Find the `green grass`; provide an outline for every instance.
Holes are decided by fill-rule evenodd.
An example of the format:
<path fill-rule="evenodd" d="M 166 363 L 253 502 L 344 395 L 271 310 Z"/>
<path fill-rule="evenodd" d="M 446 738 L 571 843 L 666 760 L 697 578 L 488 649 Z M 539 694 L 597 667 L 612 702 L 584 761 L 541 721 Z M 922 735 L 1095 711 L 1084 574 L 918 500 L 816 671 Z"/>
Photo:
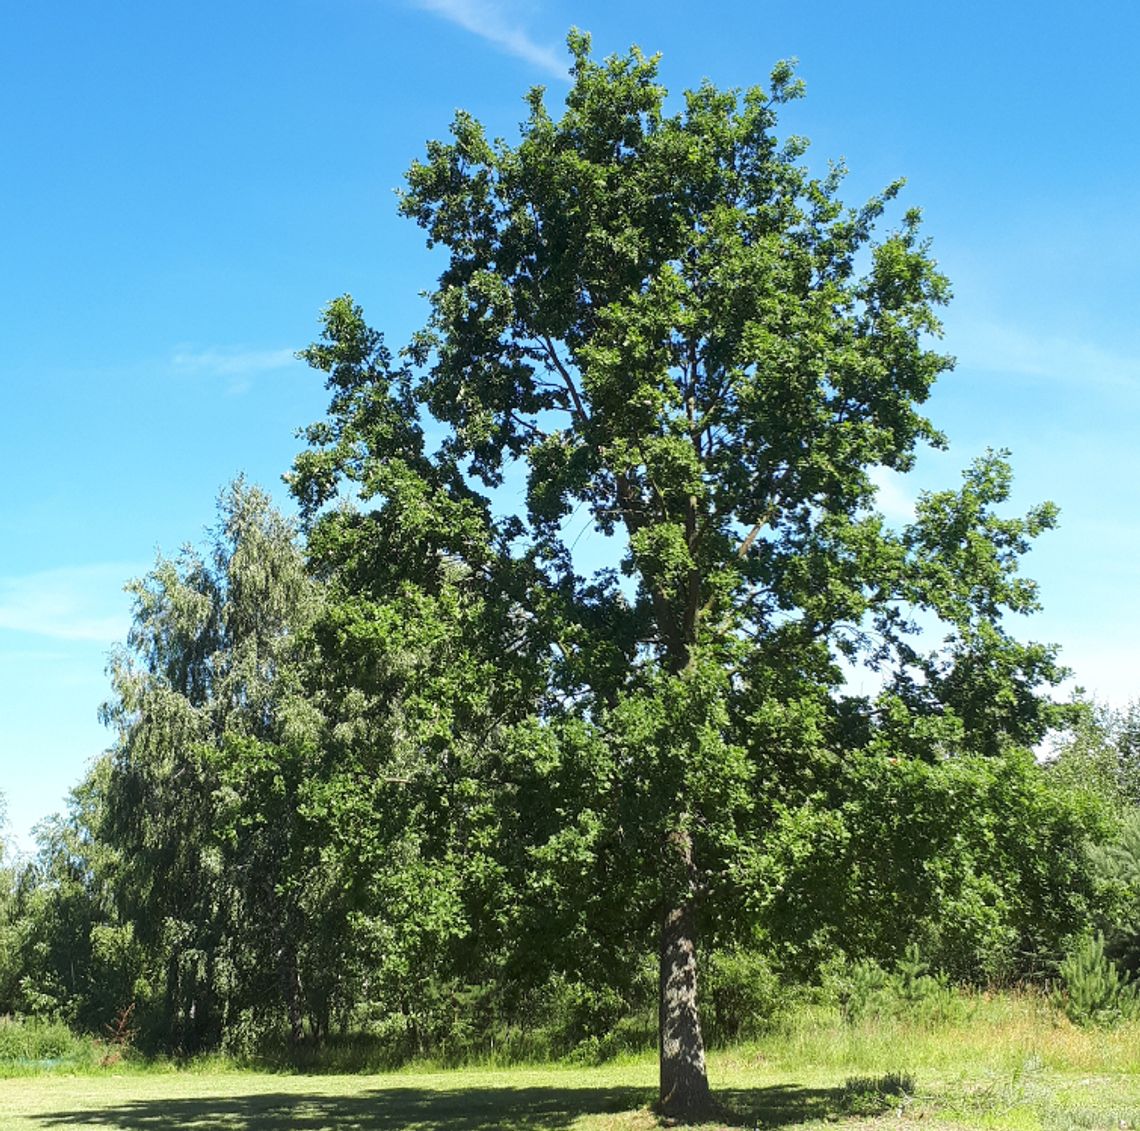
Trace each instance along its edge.
<path fill-rule="evenodd" d="M 40 1077 L 31 1088 L 27 1080 L 0 1080 L 0 1128 L 16 1130 L 102 1128 L 130 1131 L 237 1131 L 320 1131 L 342 1129 L 357 1131 L 493 1131 L 553 1131 L 572 1128 L 588 1131 L 650 1131 L 660 1125 L 648 1108 L 654 1096 L 655 1065 L 645 1061 L 601 1068 L 553 1068 L 482 1071 L 466 1069 L 434 1074 L 397 1073 L 378 1076 L 291 1076 L 245 1073 L 170 1074 L 138 1073 Z M 740 1112 L 724 1126 L 824 1126 L 817 1121 L 840 1108 L 842 1087 L 791 1083 L 759 1068 L 740 1078 L 719 1081 L 726 1101 Z"/>
<path fill-rule="evenodd" d="M 1075 1029 L 1038 998 L 1008 996 L 972 998 L 962 1020 L 940 1025 L 876 1018 L 848 1027 L 827 1009 L 801 1010 L 780 1034 L 710 1055 L 710 1078 L 724 1109 L 709 1128 L 841 1128 L 852 1131 L 914 1124 L 915 1131 L 982 1129 L 1021 1131 L 1140 1128 L 1140 1024 L 1109 1031 Z M 0 1130 L 115 1128 L 121 1131 L 325 1131 L 492 1131 L 652 1131 L 660 1126 L 651 1110 L 657 1067 L 647 1054 L 598 1067 L 551 1066 L 345 1075 L 244 1072 L 218 1061 L 198 1062 L 188 1069 L 126 1061 L 103 1068 L 81 1067 L 0 1080 Z"/>

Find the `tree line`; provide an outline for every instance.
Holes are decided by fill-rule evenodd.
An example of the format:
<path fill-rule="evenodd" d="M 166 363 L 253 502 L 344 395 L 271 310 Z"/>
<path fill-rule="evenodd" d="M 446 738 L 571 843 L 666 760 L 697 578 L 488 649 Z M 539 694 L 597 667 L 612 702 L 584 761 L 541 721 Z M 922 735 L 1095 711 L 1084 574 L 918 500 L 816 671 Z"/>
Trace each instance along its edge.
<path fill-rule="evenodd" d="M 682 1114 L 708 1105 L 705 1036 L 731 1037 L 764 977 L 810 981 L 835 962 L 892 961 L 914 944 L 935 968 L 972 983 L 1050 978 L 1071 942 L 1111 918 L 1125 925 L 1130 881 L 1091 861 L 1089 845 L 1118 845 L 1135 799 L 1133 729 L 1050 695 L 1064 674 L 1053 647 L 1017 639 L 1014 619 L 1039 607 L 1021 559 L 1057 518 L 1050 504 L 1010 517 L 1011 470 L 1003 452 L 973 461 L 956 488 L 920 494 L 911 523 L 893 524 L 876 510 L 875 472 L 910 470 L 921 446 L 946 444 L 921 407 L 952 359 L 935 348 L 948 291 L 913 208 L 880 231 L 902 183 L 853 208 L 841 203 L 842 168 L 812 177 L 803 139 L 776 137 L 778 110 L 803 92 L 791 66 L 777 65 L 766 88 L 724 92 L 705 82 L 671 111 L 655 60 L 636 50 L 598 62 L 580 32 L 570 34 L 573 85 L 557 120 L 536 88 L 517 144 L 493 139 L 465 112 L 410 170 L 399 207 L 445 255 L 426 327 L 394 353 L 348 295 L 331 302 L 305 359 L 325 377 L 332 401 L 285 478 L 301 515 L 296 526 L 244 481 L 225 490 L 210 538 L 133 581 L 134 627 L 109 664 L 111 748 L 76 790 L 69 814 L 41 826 L 38 857 L 4 874 L 0 1012 L 51 1013 L 96 1029 L 133 1003 L 146 1041 L 180 1053 L 370 1032 L 400 1056 L 455 1050 L 556 1024 L 555 1052 L 612 1039 L 627 1017 L 657 1011 L 663 1108 Z M 1039 765 L 1031 749 L 1058 729 L 1074 736 L 1056 767 Z M 873 670 L 879 692 L 856 693 L 844 678 L 852 665 Z"/>

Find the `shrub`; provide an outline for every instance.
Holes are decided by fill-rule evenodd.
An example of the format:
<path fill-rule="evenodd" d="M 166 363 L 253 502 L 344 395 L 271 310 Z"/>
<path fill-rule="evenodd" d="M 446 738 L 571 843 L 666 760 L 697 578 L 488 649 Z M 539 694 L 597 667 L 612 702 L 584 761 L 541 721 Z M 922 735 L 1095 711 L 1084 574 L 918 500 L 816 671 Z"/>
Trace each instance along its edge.
<path fill-rule="evenodd" d="M 787 995 L 768 958 L 759 952 L 741 948 L 710 952 L 702 974 L 701 997 L 711 1005 L 711 1011 L 706 1017 L 709 1039 L 715 1042 L 730 1042 L 770 1030 L 787 1007 Z"/>
<path fill-rule="evenodd" d="M 843 1019 L 854 1024 L 866 1017 L 886 1015 L 891 1012 L 890 980 L 886 972 L 874 961 L 865 959 L 854 963 L 851 967 L 835 976 L 837 996 Z"/>
<path fill-rule="evenodd" d="M 1103 898 L 1107 934 L 1105 951 L 1134 976 L 1140 973 L 1140 811 L 1132 810 L 1123 816 L 1114 838 L 1105 843 L 1090 845 L 1088 851 L 1089 866 Z"/>
<path fill-rule="evenodd" d="M 87 1058 L 91 1050 L 91 1042 L 77 1036 L 62 1022 L 37 1019 L 24 1019 L 2 1018 L 0 1022 L 0 1063 L 17 1064 L 38 1063 L 65 1060 L 79 1060 Z"/>
<path fill-rule="evenodd" d="M 961 1019 L 969 1012 L 968 1000 L 951 984 L 944 971 L 932 974 L 917 945 L 910 943 L 890 974 L 870 960 L 861 960 L 833 978 L 842 1015 L 847 1022 L 856 1023 L 868 1017 L 890 1017 L 931 1024 L 938 1024 Z"/>

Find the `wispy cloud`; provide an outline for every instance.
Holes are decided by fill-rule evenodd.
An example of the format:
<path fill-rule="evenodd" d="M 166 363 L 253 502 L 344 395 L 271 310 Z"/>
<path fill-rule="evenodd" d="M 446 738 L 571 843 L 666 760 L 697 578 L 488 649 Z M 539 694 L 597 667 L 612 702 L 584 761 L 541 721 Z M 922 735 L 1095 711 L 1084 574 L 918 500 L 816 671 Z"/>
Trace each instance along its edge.
<path fill-rule="evenodd" d="M 171 363 L 175 369 L 185 373 L 212 375 L 234 378 L 248 378 L 264 372 L 280 369 L 296 362 L 295 351 L 288 349 L 252 349 L 241 347 L 216 347 L 205 349 L 194 349 L 183 346 L 175 349 L 171 358 Z"/>
<path fill-rule="evenodd" d="M 517 6 L 503 0 L 413 0 L 417 7 L 435 14 L 492 43 L 507 53 L 522 59 L 558 78 L 566 79 L 569 64 L 563 54 L 537 42 L 523 27 Z"/>
<path fill-rule="evenodd" d="M 1061 382 L 1140 391 L 1140 355 L 1120 353 L 1088 341 L 1055 335 L 1033 333 L 1021 328 L 983 321 L 970 321 L 954 328 L 949 338 L 959 359 L 959 366 L 1054 380 Z"/>
<path fill-rule="evenodd" d="M 0 577 L 0 633 L 4 630 L 63 640 L 95 642 L 108 645 L 125 638 L 130 621 L 129 598 L 122 592 L 124 581 L 141 571 L 131 565 L 106 563 L 44 571 L 20 576 Z"/>

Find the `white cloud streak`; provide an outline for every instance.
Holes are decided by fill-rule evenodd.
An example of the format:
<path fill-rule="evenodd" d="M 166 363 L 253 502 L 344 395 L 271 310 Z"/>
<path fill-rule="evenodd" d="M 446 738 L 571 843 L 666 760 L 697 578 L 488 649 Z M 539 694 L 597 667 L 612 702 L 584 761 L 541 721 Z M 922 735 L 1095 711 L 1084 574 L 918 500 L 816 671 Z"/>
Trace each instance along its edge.
<path fill-rule="evenodd" d="M 122 592 L 125 581 L 139 572 L 138 568 L 123 564 L 98 564 L 50 570 L 14 577 L 0 577 L 0 630 L 63 640 L 100 643 L 108 646 L 125 638 L 130 623 L 129 598 Z"/>
<path fill-rule="evenodd" d="M 199 374 L 237 378 L 247 378 L 262 373 L 280 369 L 296 363 L 295 351 L 288 349 L 257 350 L 238 347 L 219 347 L 197 350 L 186 347 L 178 347 L 173 354 L 170 362 L 177 371 L 190 374 Z"/>
<path fill-rule="evenodd" d="M 523 60 L 559 79 L 566 80 L 569 67 L 564 55 L 536 42 L 522 26 L 511 5 L 500 0 L 413 0 L 418 8 L 432 13 L 493 44 L 505 52 Z"/>
<path fill-rule="evenodd" d="M 960 368 L 970 367 L 987 371 L 1042 378 L 1069 384 L 1140 392 L 1140 356 L 1118 353 L 1087 341 L 1031 332 L 1015 327 L 980 321 L 958 325 L 948 337 L 958 358 Z"/>

